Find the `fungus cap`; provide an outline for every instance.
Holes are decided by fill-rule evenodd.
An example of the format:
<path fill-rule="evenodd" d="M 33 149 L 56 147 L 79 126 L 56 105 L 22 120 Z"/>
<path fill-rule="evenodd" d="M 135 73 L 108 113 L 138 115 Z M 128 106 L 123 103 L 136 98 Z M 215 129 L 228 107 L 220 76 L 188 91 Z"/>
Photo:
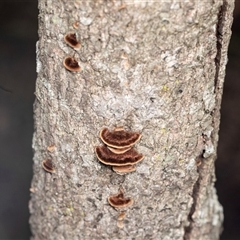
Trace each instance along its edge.
<path fill-rule="evenodd" d="M 51 146 L 50 144 L 47 148 L 47 149 L 49 152 L 53 152 L 55 149 L 55 145 L 53 143 Z"/>
<path fill-rule="evenodd" d="M 115 148 L 107 146 L 110 151 L 116 154 L 121 154 L 126 152 L 130 150 L 131 148 L 132 147 L 120 148 Z"/>
<path fill-rule="evenodd" d="M 77 72 L 81 70 L 81 69 L 77 61 L 72 57 L 66 57 L 63 62 L 64 67 L 68 70 L 73 72 Z"/>
<path fill-rule="evenodd" d="M 71 47 L 75 49 L 79 49 L 81 46 L 81 45 L 77 39 L 76 34 L 74 33 L 69 33 L 64 36 L 64 41 Z"/>
<path fill-rule="evenodd" d="M 125 166 L 113 166 L 112 169 L 118 174 L 122 175 L 127 173 L 134 172 L 136 169 L 135 165 L 127 165 Z"/>
<path fill-rule="evenodd" d="M 79 27 L 79 23 L 80 22 L 76 21 L 73 23 L 73 27 L 76 29 L 80 28 Z"/>
<path fill-rule="evenodd" d="M 100 132 L 100 137 L 103 142 L 107 145 L 114 148 L 120 149 L 129 147 L 133 146 L 136 142 L 140 140 L 141 136 L 141 134 L 136 132 L 131 132 L 125 131 L 122 127 L 118 127 L 120 128 L 116 128 L 114 131 L 110 131 L 106 128 L 103 128 Z"/>
<path fill-rule="evenodd" d="M 44 170 L 48 172 L 53 173 L 55 172 L 54 166 L 51 160 L 49 159 L 44 160 L 42 162 L 42 166 Z"/>
<path fill-rule="evenodd" d="M 125 198 L 123 192 L 123 191 L 121 188 L 118 193 L 115 195 L 109 196 L 108 199 L 109 204 L 113 207 L 117 208 L 121 208 L 128 207 L 132 206 L 133 202 L 134 202 L 133 199 L 129 198 Z"/>
<path fill-rule="evenodd" d="M 96 155 L 99 161 L 107 165 L 114 166 L 120 166 L 133 165 L 141 161 L 144 157 L 142 154 L 140 154 L 132 148 L 128 151 L 122 154 L 116 154 L 110 151 L 107 147 L 108 146 L 97 146 L 95 149 Z"/>
<path fill-rule="evenodd" d="M 124 210 L 122 213 L 121 211 L 118 217 L 118 221 L 122 221 L 126 216 L 126 212 Z"/>

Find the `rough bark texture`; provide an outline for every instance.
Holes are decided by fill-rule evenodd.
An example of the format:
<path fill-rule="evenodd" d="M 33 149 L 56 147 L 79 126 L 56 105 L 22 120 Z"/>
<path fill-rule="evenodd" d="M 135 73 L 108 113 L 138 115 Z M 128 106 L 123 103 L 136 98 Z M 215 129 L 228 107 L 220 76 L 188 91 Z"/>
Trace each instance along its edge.
<path fill-rule="evenodd" d="M 39 37 L 37 55 L 38 77 L 36 85 L 34 149 L 34 174 L 32 182 L 30 208 L 31 215 L 30 222 L 34 239 L 211 239 L 219 239 L 223 217 L 223 210 L 217 199 L 214 183 L 215 179 L 214 166 L 218 136 L 219 114 L 227 56 L 227 49 L 231 32 L 233 1 L 229 0 L 207 1 L 141 1 L 135 0 L 123 2 L 97 0 L 79 1 L 39 0 Z M 123 176 L 118 175 L 97 160 L 94 153 L 94 146 L 101 144 L 98 136 L 101 127 L 125 126 L 127 130 L 142 131 L 142 138 L 136 149 L 146 157 L 138 166 L 136 172 Z M 107 202 L 107 196 L 117 193 L 120 186 L 124 188 L 126 195 L 134 198 L 134 204 L 127 212 L 123 229 L 117 226 L 118 213 Z M 77 52 L 63 42 L 64 36 L 67 32 L 77 32 L 82 46 Z M 79 73 L 73 73 L 66 70 L 62 63 L 65 56 L 74 56 L 79 62 L 82 69 Z M 57 171 L 52 174 L 45 172 L 40 163 L 45 159 L 52 159 Z M 72 25 L 75 21 L 79 21 L 79 27 L 76 31 Z M 56 146 L 52 152 L 46 149 L 51 145 Z"/>

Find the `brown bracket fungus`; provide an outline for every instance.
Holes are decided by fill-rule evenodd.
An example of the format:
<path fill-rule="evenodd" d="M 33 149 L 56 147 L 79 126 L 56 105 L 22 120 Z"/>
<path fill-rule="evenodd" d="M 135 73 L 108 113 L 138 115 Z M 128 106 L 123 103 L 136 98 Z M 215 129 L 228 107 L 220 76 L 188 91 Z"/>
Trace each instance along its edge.
<path fill-rule="evenodd" d="M 99 161 L 107 165 L 114 166 L 122 166 L 133 165 L 141 161 L 144 157 L 142 154 L 140 154 L 132 148 L 128 151 L 124 153 L 120 154 L 116 154 L 112 152 L 105 146 L 97 146 L 95 149 L 96 154 Z"/>
<path fill-rule="evenodd" d="M 79 23 L 80 22 L 76 21 L 73 23 L 73 27 L 76 29 L 80 28 L 79 27 Z"/>
<path fill-rule="evenodd" d="M 123 149 L 115 148 L 114 148 L 107 146 L 110 151 L 116 154 L 121 154 L 126 152 L 131 149 L 131 147 L 121 148 Z"/>
<path fill-rule="evenodd" d="M 47 149 L 49 152 L 53 152 L 55 149 L 55 145 L 53 143 L 51 146 L 50 144 L 47 148 Z"/>
<path fill-rule="evenodd" d="M 47 159 L 42 162 L 42 166 L 44 170 L 50 173 L 54 173 L 55 171 L 54 166 L 51 160 L 49 159 Z"/>
<path fill-rule="evenodd" d="M 114 195 L 108 197 L 108 201 L 111 206 L 115 208 L 121 208 L 128 207 L 132 206 L 133 202 L 134 202 L 133 199 L 129 198 L 125 198 L 124 196 L 123 189 L 119 189 L 119 190 L 118 194 Z"/>
<path fill-rule="evenodd" d="M 77 72 L 81 70 L 81 69 L 77 61 L 72 57 L 66 57 L 63 62 L 64 67 L 68 70 L 73 72 Z"/>
<path fill-rule="evenodd" d="M 118 217 L 118 221 L 122 221 L 126 216 L 126 212 L 120 212 L 119 216 Z"/>
<path fill-rule="evenodd" d="M 79 49 L 81 46 L 81 45 L 77 39 L 76 34 L 74 33 L 69 33 L 64 36 L 64 41 L 71 47 L 75 49 Z"/>
<path fill-rule="evenodd" d="M 106 128 L 103 128 L 100 132 L 100 138 L 106 145 L 102 146 L 98 146 L 95 148 L 95 152 L 99 161 L 107 165 L 113 166 L 112 168 L 116 173 L 121 175 L 132 172 L 136 170 L 135 164 L 141 161 L 144 157 L 143 155 L 138 153 L 137 151 L 133 149 L 133 145 L 141 138 L 141 134 L 136 132 L 131 132 L 125 131 L 123 127 L 119 127 L 114 129 L 114 131 L 110 131 Z"/>
<path fill-rule="evenodd" d="M 134 172 L 136 169 L 135 165 L 127 165 L 125 166 L 113 166 L 112 169 L 118 174 L 122 175 L 127 173 Z"/>
<path fill-rule="evenodd" d="M 100 137 L 103 142 L 110 147 L 117 149 L 121 149 L 126 148 L 133 146 L 136 142 L 140 140 L 141 136 L 141 134 L 136 132 L 129 132 L 124 130 L 124 128 L 120 127 L 118 129 L 117 127 L 114 131 L 110 131 L 106 128 L 103 128 L 100 133 Z"/>
<path fill-rule="evenodd" d="M 123 228 L 124 226 L 124 222 L 123 221 L 126 216 L 126 212 L 120 212 L 120 213 L 117 220 L 119 221 L 117 221 L 117 225 L 119 228 Z"/>

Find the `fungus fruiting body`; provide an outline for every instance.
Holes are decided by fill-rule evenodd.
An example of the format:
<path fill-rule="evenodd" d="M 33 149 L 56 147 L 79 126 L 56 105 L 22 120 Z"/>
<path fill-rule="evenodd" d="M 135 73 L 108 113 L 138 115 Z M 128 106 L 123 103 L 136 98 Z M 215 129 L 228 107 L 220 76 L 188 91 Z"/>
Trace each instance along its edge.
<path fill-rule="evenodd" d="M 112 152 L 105 146 L 97 146 L 95 149 L 96 154 L 99 161 L 107 165 L 114 166 L 120 166 L 133 165 L 141 161 L 144 157 L 142 154 L 140 154 L 132 148 L 126 152 L 121 154 L 116 154 Z"/>
<path fill-rule="evenodd" d="M 133 172 L 136 170 L 136 166 L 134 165 L 128 165 L 124 166 L 113 166 L 112 169 L 117 173 L 121 175 L 128 173 Z"/>
<path fill-rule="evenodd" d="M 79 23 L 80 22 L 76 21 L 73 23 L 73 27 L 76 29 L 80 28 L 79 27 Z"/>
<path fill-rule="evenodd" d="M 124 195 L 123 190 L 121 189 L 119 189 L 119 192 L 115 195 L 110 196 L 108 197 L 108 201 L 111 206 L 115 208 L 121 208 L 128 207 L 132 206 L 133 202 L 134 202 L 133 199 L 129 198 L 125 198 Z"/>
<path fill-rule="evenodd" d="M 130 150 L 131 148 L 132 147 L 120 148 L 122 149 L 118 148 L 115 148 L 107 146 L 110 151 L 116 154 L 121 154 L 126 152 Z"/>
<path fill-rule="evenodd" d="M 73 72 L 77 72 L 81 70 L 81 69 L 77 61 L 72 57 L 66 57 L 63 62 L 64 67 L 68 70 Z"/>
<path fill-rule="evenodd" d="M 136 142 L 140 140 L 141 136 L 141 134 L 136 132 L 131 132 L 125 131 L 121 126 L 120 128 L 116 128 L 114 131 L 110 131 L 106 128 L 103 128 L 100 133 L 100 137 L 103 142 L 110 147 L 117 149 L 127 148 L 133 146 Z"/>
<path fill-rule="evenodd" d="M 144 157 L 143 155 L 138 153 L 132 146 L 141 138 L 141 133 L 135 132 L 125 131 L 123 127 L 118 127 L 113 130 L 115 131 L 110 131 L 106 128 L 103 128 L 100 132 L 100 138 L 106 145 L 96 147 L 95 152 L 99 161 L 105 164 L 113 167 L 112 169 L 118 174 L 122 175 L 127 173 L 134 172 L 136 169 L 135 164 L 141 161 Z"/>
<path fill-rule="evenodd" d="M 65 42 L 71 47 L 75 49 L 79 49 L 81 46 L 81 45 L 77 39 L 76 34 L 74 33 L 69 33 L 65 35 L 64 38 Z"/>
<path fill-rule="evenodd" d="M 48 172 L 52 173 L 56 172 L 55 171 L 52 161 L 49 159 L 47 159 L 43 161 L 42 164 L 43 169 Z"/>
<path fill-rule="evenodd" d="M 121 221 L 126 217 L 126 212 L 120 212 L 119 217 L 118 215 L 118 220 Z"/>
<path fill-rule="evenodd" d="M 51 146 L 50 144 L 47 148 L 47 149 L 49 152 L 53 152 L 55 149 L 55 145 L 53 143 Z"/>

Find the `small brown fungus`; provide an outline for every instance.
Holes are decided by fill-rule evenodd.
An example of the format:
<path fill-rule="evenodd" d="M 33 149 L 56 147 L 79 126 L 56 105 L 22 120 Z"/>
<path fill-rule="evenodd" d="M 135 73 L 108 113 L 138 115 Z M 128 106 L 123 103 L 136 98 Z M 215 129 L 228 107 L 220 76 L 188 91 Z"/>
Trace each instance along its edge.
<path fill-rule="evenodd" d="M 125 166 L 113 166 L 112 169 L 118 174 L 122 175 L 127 173 L 134 172 L 136 169 L 135 165 L 127 165 Z"/>
<path fill-rule="evenodd" d="M 64 36 L 64 41 L 71 47 L 75 49 L 79 49 L 81 46 L 81 45 L 77 39 L 76 34 L 74 33 L 69 33 Z"/>
<path fill-rule="evenodd" d="M 76 29 L 78 29 L 79 25 L 79 23 L 80 22 L 76 21 L 73 23 L 73 27 Z"/>
<path fill-rule="evenodd" d="M 100 133 L 100 137 L 103 142 L 107 145 L 113 148 L 121 149 L 126 148 L 133 146 L 136 142 L 140 140 L 141 136 L 141 134 L 136 132 L 131 132 L 125 131 L 123 127 L 118 127 L 120 128 L 117 128 L 113 131 L 109 131 L 107 128 L 103 128 Z"/>
<path fill-rule="evenodd" d="M 47 149 L 49 152 L 53 152 L 55 149 L 55 145 L 53 143 L 51 146 L 50 144 L 47 148 Z"/>
<path fill-rule="evenodd" d="M 115 195 L 109 196 L 108 199 L 109 204 L 113 207 L 117 208 L 121 208 L 128 207 L 132 206 L 133 203 L 133 199 L 129 198 L 125 198 L 124 196 L 123 189 L 119 189 L 119 192 Z"/>
<path fill-rule="evenodd" d="M 121 154 L 126 152 L 130 150 L 131 148 L 132 147 L 120 148 L 122 149 L 116 148 L 114 148 L 107 146 L 110 151 L 116 154 Z"/>
<path fill-rule="evenodd" d="M 133 165 L 141 161 L 144 157 L 143 155 L 138 153 L 137 151 L 132 148 L 128 151 L 124 153 L 120 154 L 116 154 L 110 151 L 107 147 L 108 146 L 97 146 L 95 149 L 96 154 L 99 161 L 107 165 L 114 166 L 120 166 Z"/>
<path fill-rule="evenodd" d="M 126 212 L 120 212 L 119 216 L 118 217 L 118 221 L 122 221 L 126 216 Z"/>
<path fill-rule="evenodd" d="M 52 160 L 48 159 L 47 159 L 43 161 L 42 164 L 43 169 L 48 172 L 53 173 L 55 172 L 54 166 L 52 162 Z"/>
<path fill-rule="evenodd" d="M 73 72 L 77 72 L 81 70 L 81 69 L 77 61 L 72 57 L 66 57 L 63 62 L 64 67 L 68 70 Z"/>

